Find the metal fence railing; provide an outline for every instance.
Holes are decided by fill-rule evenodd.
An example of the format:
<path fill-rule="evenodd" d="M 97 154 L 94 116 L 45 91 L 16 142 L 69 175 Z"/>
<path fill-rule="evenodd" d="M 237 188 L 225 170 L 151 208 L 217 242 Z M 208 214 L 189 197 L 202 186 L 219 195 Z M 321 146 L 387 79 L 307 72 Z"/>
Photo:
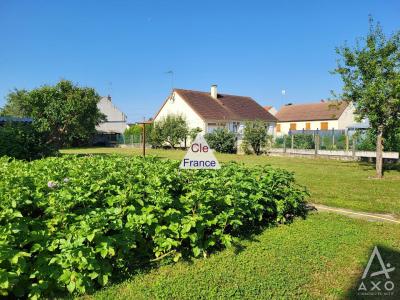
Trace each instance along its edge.
<path fill-rule="evenodd" d="M 324 155 L 361 157 L 375 157 L 375 141 L 364 131 L 349 132 L 344 130 L 333 130 L 321 131 L 302 130 L 298 131 L 290 131 L 289 134 L 278 137 L 275 138 L 271 146 L 271 152 L 280 153 L 284 153 L 304 155 L 308 155 L 312 154 L 317 155 Z M 398 159 L 399 153 L 390 151 L 383 154 L 385 158 Z"/>
<path fill-rule="evenodd" d="M 347 132 L 344 130 L 328 130 L 324 131 L 316 130 L 298 130 L 294 131 L 290 131 L 287 135 L 280 136 L 275 138 L 271 148 L 301 149 L 309 150 L 313 149 L 326 150 L 337 150 L 352 151 L 353 149 L 356 151 L 374 151 L 374 147 L 366 143 L 367 135 L 362 132 L 357 132 L 356 134 Z"/>
<path fill-rule="evenodd" d="M 138 148 L 142 147 L 143 140 L 141 134 L 132 134 L 128 135 L 122 134 L 124 135 L 120 135 L 117 140 L 117 144 L 121 146 L 131 147 Z"/>
<path fill-rule="evenodd" d="M 356 142 L 352 137 L 342 132 L 338 131 L 330 132 L 318 132 L 290 132 L 290 134 L 275 138 L 275 142 L 273 144 L 273 148 L 279 148 L 302 149 L 315 149 L 315 148 L 323 150 L 345 150 L 349 151 L 353 146 Z"/>

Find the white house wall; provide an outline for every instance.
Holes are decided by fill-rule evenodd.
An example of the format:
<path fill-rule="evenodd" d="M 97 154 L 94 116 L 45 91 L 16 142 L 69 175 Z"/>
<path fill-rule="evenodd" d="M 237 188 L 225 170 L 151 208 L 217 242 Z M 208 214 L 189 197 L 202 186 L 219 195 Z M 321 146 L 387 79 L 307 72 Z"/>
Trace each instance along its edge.
<path fill-rule="evenodd" d="M 96 128 L 97 131 L 108 133 L 123 133 L 128 126 L 127 123 L 127 119 L 126 115 L 122 112 L 111 102 L 111 98 L 107 97 L 102 97 L 97 105 L 100 112 L 106 115 L 107 121 L 104 123 L 100 123 Z"/>
<path fill-rule="evenodd" d="M 338 120 L 338 123 L 339 129 L 346 129 L 346 127 L 352 124 L 356 123 L 354 112 L 354 105 L 351 103 L 350 103 L 342 114 Z"/>
<path fill-rule="evenodd" d="M 214 129 L 219 128 L 225 128 L 229 131 L 241 134 L 243 134 L 244 126 L 245 128 L 246 121 L 229 120 L 229 121 L 208 120 L 206 122 L 206 133 L 208 132 L 212 132 Z M 275 130 L 276 123 L 274 122 L 267 122 L 267 132 L 269 135 L 273 135 Z M 235 128 L 234 123 L 236 123 L 236 131 Z M 216 125 L 209 125 L 210 123 Z"/>
<path fill-rule="evenodd" d="M 127 123 L 125 122 L 105 122 L 107 123 L 102 123 L 97 126 L 96 125 L 96 130 L 100 132 L 109 133 L 116 133 L 123 134 L 128 127 Z"/>
<path fill-rule="evenodd" d="M 279 122 L 276 124 L 280 124 L 281 129 L 279 134 L 277 131 L 277 135 L 289 134 L 288 133 L 290 129 L 290 124 L 292 123 L 296 123 L 296 130 L 306 130 L 306 123 L 310 123 L 310 129 L 308 130 L 321 130 L 321 122 L 328 122 L 328 130 L 336 129 L 340 129 L 338 120 L 322 120 L 320 121 L 315 121 L 287 122 Z"/>
<path fill-rule="evenodd" d="M 189 129 L 200 127 L 204 133 L 206 131 L 206 124 L 202 119 L 178 94 L 174 92 L 174 97 L 170 97 L 166 102 L 154 120 L 155 122 L 159 121 L 169 115 L 173 114 L 178 115 L 182 115 L 186 119 Z"/>

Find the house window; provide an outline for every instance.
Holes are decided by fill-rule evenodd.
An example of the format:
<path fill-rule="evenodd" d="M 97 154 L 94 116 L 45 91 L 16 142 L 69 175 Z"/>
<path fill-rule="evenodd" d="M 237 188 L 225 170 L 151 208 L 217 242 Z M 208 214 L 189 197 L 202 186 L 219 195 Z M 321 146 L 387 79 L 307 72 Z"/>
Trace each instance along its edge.
<path fill-rule="evenodd" d="M 276 132 L 279 133 L 281 132 L 281 124 L 277 124 L 276 127 Z"/>
<path fill-rule="evenodd" d="M 311 126 L 310 122 L 306 122 L 306 128 L 304 129 L 309 130 L 311 129 Z"/>
<path fill-rule="evenodd" d="M 232 131 L 236 133 L 237 131 L 238 133 L 238 128 L 240 123 L 238 122 L 233 122 L 232 127 Z"/>
<path fill-rule="evenodd" d="M 321 130 L 328 130 L 328 122 L 321 122 Z"/>
<path fill-rule="evenodd" d="M 297 124 L 295 123 L 290 123 L 290 130 L 296 130 L 297 126 Z"/>
<path fill-rule="evenodd" d="M 207 126 L 207 132 L 210 133 L 211 133 L 217 128 L 217 124 L 215 123 L 208 123 Z"/>
<path fill-rule="evenodd" d="M 274 124 L 270 123 L 269 123 L 267 127 L 267 130 L 268 134 L 273 135 L 274 131 Z"/>

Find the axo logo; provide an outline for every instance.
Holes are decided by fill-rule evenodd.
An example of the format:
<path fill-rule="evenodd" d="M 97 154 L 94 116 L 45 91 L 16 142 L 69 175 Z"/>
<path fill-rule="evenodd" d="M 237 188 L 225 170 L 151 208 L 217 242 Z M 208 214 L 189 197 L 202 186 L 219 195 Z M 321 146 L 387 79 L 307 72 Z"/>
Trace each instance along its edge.
<path fill-rule="evenodd" d="M 379 251 L 376 245 L 375 246 L 367 265 L 364 271 L 360 285 L 358 287 L 357 295 L 368 296 L 390 296 L 394 295 L 395 283 L 391 280 L 390 273 L 394 271 L 396 267 L 392 267 L 390 263 L 385 264 Z M 380 269 L 377 271 L 372 272 L 370 269 L 376 258 Z"/>

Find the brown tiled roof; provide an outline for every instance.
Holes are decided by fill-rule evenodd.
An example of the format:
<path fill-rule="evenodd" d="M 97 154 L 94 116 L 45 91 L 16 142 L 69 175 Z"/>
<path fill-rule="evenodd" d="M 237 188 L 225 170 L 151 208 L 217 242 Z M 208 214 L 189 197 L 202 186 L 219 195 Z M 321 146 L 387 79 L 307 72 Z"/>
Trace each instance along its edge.
<path fill-rule="evenodd" d="M 339 102 L 337 101 L 326 101 L 324 102 L 308 104 L 288 105 L 282 107 L 275 116 L 280 122 L 299 121 L 328 120 L 335 120 L 339 119 L 341 115 L 348 105 L 348 103 L 344 101 Z"/>
<path fill-rule="evenodd" d="M 259 120 L 276 122 L 278 120 L 267 111 L 253 99 L 249 97 L 221 94 L 218 94 L 217 100 L 211 97 L 210 93 L 181 89 L 175 89 L 174 91 L 182 97 L 194 111 L 198 113 L 204 120 Z"/>
<path fill-rule="evenodd" d="M 264 106 L 264 108 L 267 112 L 268 111 L 273 107 L 271 106 Z"/>

